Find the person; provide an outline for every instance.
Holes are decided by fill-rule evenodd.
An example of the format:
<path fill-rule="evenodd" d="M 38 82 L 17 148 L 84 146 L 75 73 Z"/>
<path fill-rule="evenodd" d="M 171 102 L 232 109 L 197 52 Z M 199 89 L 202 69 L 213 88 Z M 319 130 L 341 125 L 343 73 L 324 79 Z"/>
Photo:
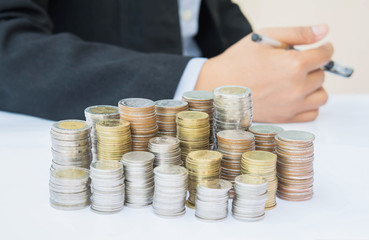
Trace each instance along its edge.
<path fill-rule="evenodd" d="M 0 0 L 0 110 L 27 114 L 54 120 L 73 118 L 83 118 L 83 111 L 85 107 L 98 104 L 109 104 L 116 105 L 120 99 L 130 97 L 142 97 L 155 100 L 162 99 L 179 98 L 185 90 L 210 90 L 222 85 L 240 85 L 249 87 L 252 91 L 254 104 L 254 120 L 264 122 L 288 122 L 311 121 L 317 117 L 319 108 L 326 103 L 328 96 L 322 85 L 324 81 L 324 72 L 320 69 L 332 56 L 333 48 L 330 43 L 305 51 L 285 50 L 258 45 L 250 40 L 251 26 L 238 7 L 229 0 L 164 0 L 160 1 L 140 0 L 118 0 L 112 1 L 90 0 Z M 318 25 L 311 27 L 277 28 L 262 29 L 257 32 L 293 45 L 309 44 L 317 42 L 325 37 L 328 31 L 328 25 Z"/>

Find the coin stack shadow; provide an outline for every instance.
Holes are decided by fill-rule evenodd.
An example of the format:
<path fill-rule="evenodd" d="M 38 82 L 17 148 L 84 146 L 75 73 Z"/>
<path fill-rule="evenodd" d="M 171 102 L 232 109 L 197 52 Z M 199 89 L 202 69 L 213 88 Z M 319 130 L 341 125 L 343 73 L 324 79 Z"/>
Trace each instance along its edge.
<path fill-rule="evenodd" d="M 278 156 L 277 171 L 278 169 L 278 187 L 277 196 L 282 199 L 292 201 L 301 201 L 310 200 L 313 196 L 313 192 L 314 172 L 313 168 L 314 152 L 314 147 L 313 143 L 315 136 L 311 133 L 303 131 L 295 131 L 292 130 L 286 131 L 280 133 L 275 137 L 277 145 L 276 151 Z"/>
<path fill-rule="evenodd" d="M 159 137 L 155 137 L 151 139 L 150 139 L 148 147 L 150 152 L 154 154 L 155 155 L 154 166 L 154 167 L 162 165 L 183 165 L 183 163 L 181 159 L 181 150 L 179 145 L 180 143 L 178 139 L 174 137 L 168 136 L 163 136 Z"/>
<path fill-rule="evenodd" d="M 283 131 L 284 131 L 284 129 L 278 126 L 270 125 L 253 125 L 247 130 L 255 135 L 255 149 L 258 150 L 268 151 L 269 152 L 276 153 L 275 151 L 276 145 L 275 140 L 275 136 L 279 133 Z"/>
<path fill-rule="evenodd" d="M 155 102 L 156 112 L 157 122 L 159 130 L 158 133 L 159 136 L 171 136 L 176 137 L 177 128 L 176 127 L 176 114 L 180 112 L 185 111 L 188 109 L 188 103 L 183 101 L 177 100 L 167 99 L 165 100 L 159 100 Z"/>

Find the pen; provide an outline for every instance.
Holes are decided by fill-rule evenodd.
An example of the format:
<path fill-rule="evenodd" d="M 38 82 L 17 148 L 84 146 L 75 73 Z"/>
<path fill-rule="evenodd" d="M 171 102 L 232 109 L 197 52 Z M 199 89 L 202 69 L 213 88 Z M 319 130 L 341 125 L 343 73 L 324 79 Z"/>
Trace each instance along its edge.
<path fill-rule="evenodd" d="M 295 49 L 294 46 L 283 43 L 279 41 L 263 35 L 255 33 L 253 33 L 251 37 L 252 41 L 265 44 L 278 48 L 287 49 L 285 50 Z M 329 63 L 324 66 L 323 67 L 324 70 L 347 78 L 351 76 L 352 75 L 354 70 L 351 68 L 342 66 L 332 60 Z"/>

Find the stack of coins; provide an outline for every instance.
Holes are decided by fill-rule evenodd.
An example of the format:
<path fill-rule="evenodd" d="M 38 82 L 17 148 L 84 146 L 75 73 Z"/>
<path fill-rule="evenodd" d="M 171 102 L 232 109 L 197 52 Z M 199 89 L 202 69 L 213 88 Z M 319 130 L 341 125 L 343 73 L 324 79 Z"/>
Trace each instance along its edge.
<path fill-rule="evenodd" d="M 236 177 L 235 182 L 235 197 L 232 204 L 232 213 L 235 218 L 242 221 L 255 221 L 263 219 L 265 215 L 265 206 L 267 198 L 267 189 L 268 183 L 266 179 L 260 176 L 256 175 L 247 174 Z"/>
<path fill-rule="evenodd" d="M 240 86 L 222 86 L 214 89 L 213 94 L 214 92 L 215 122 L 214 127 L 216 133 L 223 130 L 229 130 L 236 129 L 247 130 L 252 122 L 253 109 L 251 89 Z"/>
<path fill-rule="evenodd" d="M 206 91 L 188 91 L 183 94 L 183 96 L 182 100 L 188 102 L 188 110 L 193 111 L 199 111 L 207 113 L 209 116 L 210 131 L 210 135 L 209 139 L 210 149 L 213 150 L 215 149 L 215 136 L 213 132 L 214 107 L 213 102 L 214 96 L 212 92 Z"/>
<path fill-rule="evenodd" d="M 276 169 L 277 155 L 269 152 L 263 151 L 248 151 L 250 152 L 245 152 L 242 156 L 241 168 L 242 174 L 257 174 L 265 178 L 268 182 L 268 197 L 265 205 L 265 209 L 268 210 L 275 208 L 276 204 L 276 193 L 278 184 L 276 174 Z"/>
<path fill-rule="evenodd" d="M 89 168 L 92 159 L 91 146 L 90 133 L 91 127 L 85 121 L 79 120 L 65 120 L 54 123 L 51 128 L 51 138 L 52 146 L 51 150 L 53 158 L 51 170 L 56 169 L 60 167 L 73 166 L 87 168 Z"/>
<path fill-rule="evenodd" d="M 113 160 L 120 161 L 123 154 L 131 151 L 131 141 L 130 124 L 128 121 L 116 119 L 108 119 L 99 121 L 96 125 L 96 130 L 98 141 L 98 160 Z"/>
<path fill-rule="evenodd" d="M 155 102 L 157 120 L 158 128 L 159 128 L 158 135 L 161 136 L 171 136 L 175 137 L 176 135 L 176 114 L 182 111 L 184 111 L 188 109 L 188 103 L 183 101 L 177 100 L 173 100 L 169 99 L 167 100 L 159 100 Z"/>
<path fill-rule="evenodd" d="M 185 111 L 177 114 L 176 123 L 177 121 L 177 136 L 180 141 L 181 155 L 182 161 L 185 161 L 188 153 L 192 151 L 199 150 L 205 150 L 209 149 L 209 136 L 210 132 L 209 119 L 209 114 L 202 112 L 189 111 Z"/>
<path fill-rule="evenodd" d="M 100 160 L 92 163 L 90 168 L 91 186 L 92 193 L 91 202 L 91 210 L 97 213 L 112 213 L 119 212 L 123 208 L 124 204 L 124 191 L 125 189 L 123 173 L 123 166 L 121 162 L 114 161 L 110 160 Z"/>
<path fill-rule="evenodd" d="M 153 101 L 147 99 L 141 98 L 127 98 L 119 101 L 120 118 L 127 121 L 131 122 L 132 142 L 132 151 L 147 151 L 148 147 L 148 142 L 151 138 L 155 137 L 158 131 L 158 127 L 156 121 L 156 116 L 155 105 Z"/>
<path fill-rule="evenodd" d="M 220 179 L 208 181 L 203 182 L 198 185 L 197 190 L 195 209 L 195 216 L 201 219 L 206 220 L 220 220 L 225 219 L 228 215 L 228 200 L 229 196 L 228 193 L 232 186 L 232 183 L 228 181 Z"/>
<path fill-rule="evenodd" d="M 302 201 L 311 199 L 313 196 L 313 169 L 314 149 L 313 142 L 315 137 L 312 133 L 301 131 L 286 131 L 280 133 L 275 137 L 277 145 L 276 151 L 278 156 L 278 197 L 285 200 L 296 201 Z"/>
<path fill-rule="evenodd" d="M 155 157 L 153 153 L 141 151 L 134 151 L 124 154 L 121 160 L 124 166 L 125 186 L 125 205 L 138 208 L 147 206 L 151 204 L 152 202 L 154 190 L 154 183 L 153 162 Z"/>
<path fill-rule="evenodd" d="M 96 124 L 98 121 L 106 119 L 118 119 L 120 118 L 118 109 L 116 106 L 104 105 L 99 105 L 95 106 L 91 106 L 85 109 L 84 114 L 85 112 L 85 117 L 88 124 L 92 127 L 90 135 L 91 136 L 92 148 L 93 159 L 94 161 L 98 160 L 97 151 L 97 145 Z"/>
<path fill-rule="evenodd" d="M 161 137 L 157 137 L 150 139 L 148 147 L 150 152 L 154 154 L 155 155 L 154 166 L 154 167 L 162 165 L 182 165 L 183 163 L 181 159 L 181 150 L 179 146 L 179 141 L 177 138 L 169 136 L 163 136 Z"/>
<path fill-rule="evenodd" d="M 52 171 L 50 175 L 49 187 L 50 199 L 50 205 L 56 209 L 65 210 L 74 210 L 81 209 L 89 205 L 90 201 L 89 171 L 85 168 L 73 167 L 62 167 Z"/>
<path fill-rule="evenodd" d="M 244 152 L 255 150 L 254 138 L 253 134 L 242 130 L 224 130 L 217 133 L 218 151 L 222 153 L 223 157 L 221 163 L 221 178 L 230 181 L 234 184 L 234 178 L 241 174 L 241 159 Z M 231 188 L 230 194 L 230 198 L 233 198 L 234 192 Z"/>
<path fill-rule="evenodd" d="M 189 192 L 189 197 L 187 202 L 187 206 L 191 208 L 195 208 L 196 191 L 198 184 L 204 181 L 219 179 L 220 175 L 220 163 L 222 156 L 220 152 L 209 150 L 199 150 L 197 151 L 193 151 L 188 154 L 186 161 L 186 167 L 189 173 L 189 184 L 188 188 Z"/>
<path fill-rule="evenodd" d="M 185 203 L 187 191 L 188 183 L 188 171 L 183 167 L 171 165 L 163 165 L 155 168 L 154 173 L 155 188 L 152 207 L 155 214 L 166 217 L 174 217 L 182 215 L 185 213 Z"/>
<path fill-rule="evenodd" d="M 270 152 L 275 153 L 275 149 L 276 145 L 275 140 L 275 136 L 279 133 L 283 131 L 284 131 L 284 129 L 278 126 L 270 125 L 253 125 L 247 130 L 255 135 L 255 146 L 256 150 L 261 150 Z"/>

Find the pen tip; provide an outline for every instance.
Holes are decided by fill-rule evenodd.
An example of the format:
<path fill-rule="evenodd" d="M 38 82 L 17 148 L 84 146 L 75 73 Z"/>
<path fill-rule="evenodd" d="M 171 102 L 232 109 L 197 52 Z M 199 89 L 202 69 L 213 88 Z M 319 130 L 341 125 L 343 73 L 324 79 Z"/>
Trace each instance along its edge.
<path fill-rule="evenodd" d="M 261 39 L 260 35 L 259 35 L 255 33 L 253 33 L 251 37 L 252 41 L 257 42 L 261 41 Z"/>

